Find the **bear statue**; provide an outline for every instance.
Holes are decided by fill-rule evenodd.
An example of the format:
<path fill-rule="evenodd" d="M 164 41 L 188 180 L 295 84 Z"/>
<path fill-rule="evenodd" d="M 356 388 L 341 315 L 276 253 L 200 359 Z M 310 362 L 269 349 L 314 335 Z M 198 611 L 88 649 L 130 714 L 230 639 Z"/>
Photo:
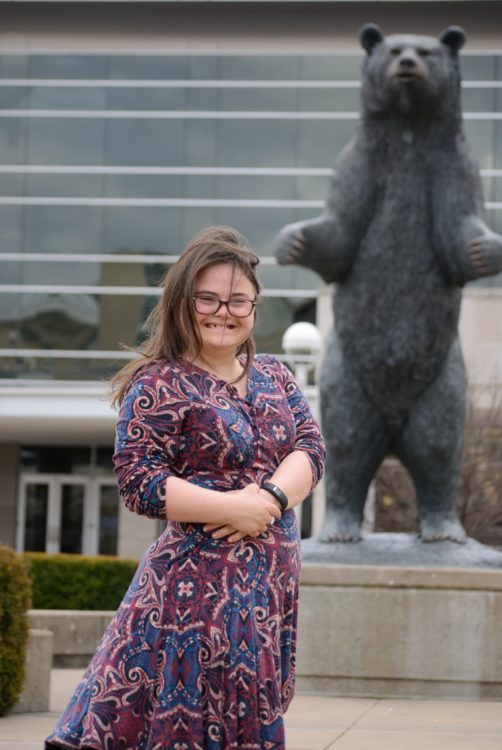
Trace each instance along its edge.
<path fill-rule="evenodd" d="M 318 218 L 287 225 L 277 234 L 274 251 L 280 264 L 295 263 L 318 272 L 326 283 L 335 282 L 334 307 L 335 328 L 327 338 L 320 379 L 322 424 L 328 451 L 326 470 L 326 518 L 320 541 L 358 541 L 368 487 L 384 457 L 393 453 L 407 469 L 416 487 L 420 534 L 423 541 L 448 540 L 463 542 L 466 536 L 457 516 L 456 501 L 463 445 L 466 378 L 457 329 L 463 284 L 502 271 L 502 237 L 492 232 L 483 220 L 483 196 L 478 170 L 469 153 L 462 129 L 458 52 L 465 40 L 465 31 L 452 25 L 439 38 L 411 35 L 385 36 L 377 25 L 367 24 L 360 30 L 360 41 L 367 54 L 363 62 L 361 116 L 356 132 L 335 163 L 324 213 Z"/>

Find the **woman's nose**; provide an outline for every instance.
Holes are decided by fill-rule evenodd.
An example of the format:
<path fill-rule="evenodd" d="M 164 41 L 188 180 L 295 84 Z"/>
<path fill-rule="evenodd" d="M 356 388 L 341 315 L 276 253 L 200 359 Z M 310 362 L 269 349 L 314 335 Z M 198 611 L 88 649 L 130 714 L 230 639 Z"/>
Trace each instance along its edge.
<path fill-rule="evenodd" d="M 228 304 L 229 303 L 223 302 L 222 303 L 219 309 L 215 314 L 220 317 L 226 317 L 229 315 Z"/>

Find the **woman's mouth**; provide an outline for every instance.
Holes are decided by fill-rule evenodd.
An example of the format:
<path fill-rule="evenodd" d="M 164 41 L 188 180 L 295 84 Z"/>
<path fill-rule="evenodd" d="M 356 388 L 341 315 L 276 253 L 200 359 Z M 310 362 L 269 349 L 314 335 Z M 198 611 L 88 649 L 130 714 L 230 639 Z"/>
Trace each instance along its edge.
<path fill-rule="evenodd" d="M 236 326 L 232 323 L 226 322 L 228 323 L 207 323 L 203 326 L 211 330 L 227 330 L 225 329 L 231 330 L 235 328 Z"/>

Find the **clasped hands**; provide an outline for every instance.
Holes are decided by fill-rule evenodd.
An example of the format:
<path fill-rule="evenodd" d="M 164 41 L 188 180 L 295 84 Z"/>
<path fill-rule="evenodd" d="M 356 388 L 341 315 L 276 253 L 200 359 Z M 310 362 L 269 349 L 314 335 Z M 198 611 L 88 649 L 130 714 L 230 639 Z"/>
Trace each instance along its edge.
<path fill-rule="evenodd" d="M 282 514 L 278 503 L 267 491 L 262 489 L 254 482 L 241 489 L 225 493 L 225 497 L 229 500 L 225 523 L 215 523 L 205 524 L 204 530 L 212 532 L 212 539 L 221 539 L 227 537 L 226 541 L 234 543 L 247 536 L 257 537 L 266 530 L 268 526 L 272 525 L 276 519 L 280 519 Z"/>

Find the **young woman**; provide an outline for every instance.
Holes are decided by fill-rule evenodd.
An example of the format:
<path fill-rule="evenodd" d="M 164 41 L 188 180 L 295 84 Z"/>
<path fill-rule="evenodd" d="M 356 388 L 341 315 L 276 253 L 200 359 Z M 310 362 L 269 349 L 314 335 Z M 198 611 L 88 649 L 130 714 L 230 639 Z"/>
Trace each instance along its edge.
<path fill-rule="evenodd" d="M 132 512 L 168 520 L 165 531 L 146 552 L 127 593 L 46 747 L 118 750 L 284 750 L 283 715 L 293 695 L 298 583 L 300 564 L 299 535 L 293 507 L 304 500 L 321 476 L 325 451 L 320 431 L 298 386 L 286 367 L 270 355 L 255 356 L 253 331 L 260 288 L 255 271 L 258 260 L 234 230 L 215 226 L 196 236 L 166 276 L 162 297 L 150 318 L 150 336 L 142 347 L 140 358 L 127 365 L 114 379 L 115 397 L 121 407 L 117 425 L 115 463 L 121 497 Z"/>

